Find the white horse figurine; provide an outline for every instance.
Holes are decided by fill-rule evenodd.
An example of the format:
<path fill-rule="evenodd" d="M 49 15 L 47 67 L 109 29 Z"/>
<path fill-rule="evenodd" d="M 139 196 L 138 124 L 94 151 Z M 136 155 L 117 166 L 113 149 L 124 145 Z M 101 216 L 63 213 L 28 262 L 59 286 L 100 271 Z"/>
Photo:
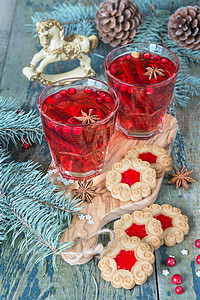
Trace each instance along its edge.
<path fill-rule="evenodd" d="M 36 31 L 40 40 L 40 43 L 43 48 L 42 50 L 35 54 L 32 59 L 29 66 L 24 68 L 23 71 L 24 74 L 30 81 L 37 80 L 43 84 L 47 85 L 58 80 L 76 77 L 90 77 L 95 75 L 94 71 L 91 67 L 91 60 L 87 54 L 97 47 L 98 43 L 98 37 L 94 35 L 87 37 L 75 34 L 65 37 L 64 34 L 64 29 L 60 22 L 56 20 L 44 20 L 46 21 L 37 22 L 36 27 Z M 71 60 L 76 58 L 80 60 L 80 66 L 73 70 L 66 73 L 59 74 L 55 74 L 51 75 L 42 73 L 45 67 L 49 64 L 54 62 Z"/>

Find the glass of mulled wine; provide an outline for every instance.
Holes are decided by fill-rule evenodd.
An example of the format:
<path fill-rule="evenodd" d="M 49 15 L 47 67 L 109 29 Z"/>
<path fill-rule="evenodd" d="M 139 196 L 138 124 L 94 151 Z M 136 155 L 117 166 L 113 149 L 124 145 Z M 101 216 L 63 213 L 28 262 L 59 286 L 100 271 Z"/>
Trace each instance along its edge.
<path fill-rule="evenodd" d="M 40 113 L 44 130 L 45 136 L 48 142 L 53 162 L 58 171 L 62 174 L 63 177 L 77 180 L 88 179 L 100 173 L 102 169 L 109 141 L 114 131 L 115 125 L 116 114 L 119 104 L 119 102 L 113 89 L 108 87 L 108 85 L 98 80 L 87 78 L 74 78 L 56 82 L 50 85 L 45 89 L 41 93 L 38 100 L 38 106 Z"/>
<path fill-rule="evenodd" d="M 179 61 L 176 55 L 170 50 L 162 46 L 156 44 L 144 42 L 139 42 L 126 45 L 115 49 L 108 54 L 105 61 L 105 68 L 109 87 L 114 89 L 120 102 L 117 119 L 117 127 L 121 132 L 125 133 L 128 138 L 147 138 L 157 133 L 162 131 L 164 121 L 167 108 L 170 103 L 173 93 L 179 67 Z"/>

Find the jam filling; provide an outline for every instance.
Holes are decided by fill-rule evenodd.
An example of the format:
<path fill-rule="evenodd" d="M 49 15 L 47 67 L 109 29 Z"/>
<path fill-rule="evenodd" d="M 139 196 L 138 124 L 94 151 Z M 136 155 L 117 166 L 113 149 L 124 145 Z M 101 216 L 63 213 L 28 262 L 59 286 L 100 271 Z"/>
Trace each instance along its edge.
<path fill-rule="evenodd" d="M 142 240 L 145 236 L 147 236 L 146 230 L 145 229 L 145 225 L 139 225 L 135 223 L 134 223 L 127 229 L 125 230 L 127 231 L 125 231 L 127 235 L 131 237 L 134 236 L 138 237 Z"/>
<path fill-rule="evenodd" d="M 131 187 L 134 183 L 139 182 L 140 182 L 140 172 L 138 172 L 132 169 L 130 169 L 121 174 L 122 177 L 121 182 L 121 183 L 125 183 L 129 185 Z"/>
<path fill-rule="evenodd" d="M 141 153 L 138 158 L 142 160 L 142 161 L 146 161 L 150 163 L 151 164 L 156 163 L 157 156 L 153 154 L 150 152 L 144 152 L 146 153 Z"/>
<path fill-rule="evenodd" d="M 173 219 L 168 216 L 166 216 L 162 214 L 159 214 L 153 217 L 155 218 L 161 222 L 162 228 L 164 230 L 170 227 L 173 227 L 172 220 Z"/>
<path fill-rule="evenodd" d="M 113 259 L 115 260 L 117 265 L 117 269 L 124 269 L 130 271 L 137 261 L 134 251 L 122 250 L 121 250 L 117 256 Z"/>

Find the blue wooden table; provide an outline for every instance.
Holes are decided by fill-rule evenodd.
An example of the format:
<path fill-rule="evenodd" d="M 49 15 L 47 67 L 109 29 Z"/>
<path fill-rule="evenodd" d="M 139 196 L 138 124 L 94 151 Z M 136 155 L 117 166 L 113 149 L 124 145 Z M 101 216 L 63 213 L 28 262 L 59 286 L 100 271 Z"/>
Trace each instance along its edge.
<path fill-rule="evenodd" d="M 199 122 L 200 118 L 199 101 L 198 97 L 192 97 L 186 109 L 177 108 L 177 114 L 180 128 L 183 134 L 186 159 L 189 169 L 194 169 L 193 177 L 197 182 L 192 185 L 189 192 L 182 188 L 177 190 L 172 186 L 166 185 L 168 178 L 164 178 L 157 202 L 158 204 L 168 203 L 173 206 L 178 206 L 189 219 L 190 231 L 184 242 L 171 248 L 163 246 L 155 252 L 156 260 L 154 266 L 154 272 L 142 286 L 136 286 L 132 290 L 116 289 L 102 279 L 100 271 L 97 266 L 99 259 L 94 259 L 82 266 L 71 266 L 57 256 L 57 270 L 53 269 L 50 256 L 45 265 L 41 263 L 35 264 L 31 257 L 25 257 L 25 253 L 21 255 L 16 246 L 13 250 L 10 239 L 0 249 L 0 299 L 16 300 L 43 299 L 69 300 L 94 299 L 110 300 L 155 299 L 191 299 L 200 299 L 200 279 L 197 275 L 200 267 L 194 260 L 200 252 L 194 245 L 195 240 L 200 237 L 200 205 L 199 201 L 200 147 L 199 139 L 200 133 Z M 50 10 L 56 5 L 65 1 L 59 0 L 0 0 L 0 95 L 6 97 L 14 97 L 21 107 L 27 111 L 31 108 L 36 108 L 36 102 L 39 94 L 43 87 L 36 82 L 29 82 L 22 73 L 23 66 L 28 65 L 33 55 L 39 48 L 39 40 L 32 38 L 31 34 L 26 31 L 25 24 L 31 23 L 31 16 L 37 11 L 45 12 Z M 45 173 L 51 160 L 46 141 L 41 146 L 35 145 L 28 150 L 18 149 L 12 153 L 13 158 L 19 161 L 23 161 L 30 158 L 34 161 L 40 163 Z M 185 291 L 181 296 L 176 295 L 174 290 L 175 286 L 171 283 L 171 276 L 176 273 L 181 274 L 183 278 L 182 285 Z M 92 55 L 93 66 L 97 73 L 97 78 L 104 79 L 103 58 Z M 166 267 L 165 260 L 170 254 L 176 257 L 177 265 L 172 269 Z M 109 47 L 101 44 L 98 49 L 98 53 L 104 57 L 110 51 Z M 178 167 L 175 155 L 172 153 L 174 165 Z M 163 270 L 169 269 L 169 275 L 163 275 Z M 188 255 L 181 254 L 183 249 L 188 250 Z M 200 67 L 195 67 L 194 72 L 200 72 Z M 88 1 L 78 1 L 83 4 Z M 67 1 L 73 3 L 77 1 Z"/>

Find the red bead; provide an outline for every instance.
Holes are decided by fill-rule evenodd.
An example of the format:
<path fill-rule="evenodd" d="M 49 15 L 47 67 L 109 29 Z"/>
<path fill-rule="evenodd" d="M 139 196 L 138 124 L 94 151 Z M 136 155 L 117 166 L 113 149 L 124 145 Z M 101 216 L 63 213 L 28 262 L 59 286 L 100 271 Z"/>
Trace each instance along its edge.
<path fill-rule="evenodd" d="M 171 257 L 168 257 L 166 260 L 166 264 L 170 267 L 172 267 L 176 265 L 176 261 L 175 258 Z"/>
<path fill-rule="evenodd" d="M 131 60 L 132 58 L 132 56 L 128 54 L 128 55 L 125 56 L 126 61 L 127 60 Z"/>
<path fill-rule="evenodd" d="M 199 254 L 196 258 L 196 261 L 199 265 L 200 263 L 200 256 Z"/>
<path fill-rule="evenodd" d="M 200 239 L 197 239 L 195 242 L 195 246 L 198 248 L 200 248 Z"/>
<path fill-rule="evenodd" d="M 151 58 L 151 54 L 149 53 L 145 53 L 144 55 L 143 53 L 143 58 L 147 60 Z"/>
<path fill-rule="evenodd" d="M 74 135 L 78 135 L 82 133 L 82 131 L 81 127 L 74 127 L 73 129 L 73 133 Z"/>
<path fill-rule="evenodd" d="M 76 93 L 76 89 L 74 88 L 69 88 L 68 91 L 69 96 L 70 95 L 74 95 Z"/>
<path fill-rule="evenodd" d="M 165 64 L 169 61 L 165 58 L 162 58 L 161 61 L 161 63 Z"/>
<path fill-rule="evenodd" d="M 122 85 L 121 87 L 120 85 L 120 91 L 122 92 L 126 92 L 127 90 L 127 86 L 126 85 Z"/>
<path fill-rule="evenodd" d="M 155 55 L 153 58 L 154 61 L 159 61 L 160 60 L 160 56 L 159 55 Z"/>
<path fill-rule="evenodd" d="M 97 97 L 96 103 L 98 104 L 102 104 L 104 101 L 104 99 L 103 99 L 99 97 L 98 99 Z"/>
<path fill-rule="evenodd" d="M 126 60 L 125 59 L 124 57 L 120 57 L 118 60 L 120 61 L 118 62 L 122 62 Z"/>
<path fill-rule="evenodd" d="M 90 88 L 85 88 L 84 92 L 87 94 L 90 94 L 94 91 Z"/>
<path fill-rule="evenodd" d="M 61 90 L 60 93 L 62 96 L 66 96 L 67 95 L 67 91 L 65 90 Z"/>
<path fill-rule="evenodd" d="M 177 274 L 174 274 L 171 279 L 172 283 L 176 285 L 178 285 L 182 283 L 182 279 L 181 275 Z"/>
<path fill-rule="evenodd" d="M 110 71 L 112 75 L 116 75 L 118 73 L 117 69 L 113 69 L 115 68 L 111 69 L 110 70 Z"/>
<path fill-rule="evenodd" d="M 184 291 L 182 287 L 181 286 L 177 286 L 175 289 L 175 292 L 178 294 L 182 294 Z"/>

